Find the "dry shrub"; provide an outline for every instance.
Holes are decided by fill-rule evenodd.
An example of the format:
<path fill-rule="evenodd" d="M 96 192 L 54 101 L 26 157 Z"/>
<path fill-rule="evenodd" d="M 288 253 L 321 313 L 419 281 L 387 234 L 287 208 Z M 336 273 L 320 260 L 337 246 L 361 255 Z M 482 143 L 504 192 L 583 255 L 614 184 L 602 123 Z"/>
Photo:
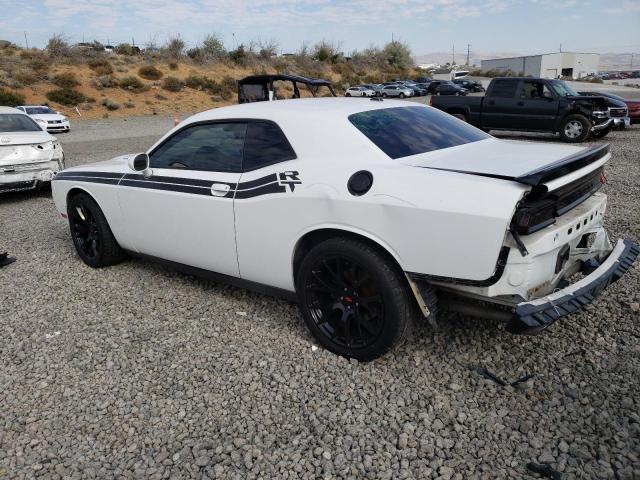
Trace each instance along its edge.
<path fill-rule="evenodd" d="M 178 63 L 176 62 L 170 62 L 168 65 L 170 70 L 172 70 L 174 71 L 178 69 Z"/>
<path fill-rule="evenodd" d="M 22 86 L 31 85 L 39 81 L 40 77 L 33 70 L 29 68 L 20 68 L 13 71 L 12 77 L 15 81 Z"/>
<path fill-rule="evenodd" d="M 140 93 L 148 90 L 149 86 L 140 81 L 137 77 L 133 76 L 129 76 L 119 79 L 119 86 L 124 89 L 131 91 L 135 93 Z"/>
<path fill-rule="evenodd" d="M 118 110 L 121 106 L 116 102 L 111 99 L 105 97 L 105 98 L 102 99 L 101 103 L 107 110 L 111 111 Z"/>
<path fill-rule="evenodd" d="M 72 106 L 77 105 L 84 102 L 88 100 L 87 97 L 80 92 L 71 88 L 63 88 L 47 92 L 46 96 L 50 101 L 58 103 L 64 105 L 68 106 Z"/>
<path fill-rule="evenodd" d="M 100 76 L 105 75 L 109 75 L 113 73 L 113 68 L 111 64 L 107 59 L 101 58 L 94 58 L 87 61 L 88 65 L 96 74 Z"/>
<path fill-rule="evenodd" d="M 158 80 L 163 77 L 163 73 L 153 65 L 147 65 L 139 68 L 138 73 L 139 76 L 145 79 L 152 80 Z"/>
<path fill-rule="evenodd" d="M 80 83 L 73 72 L 65 72 L 51 77 L 50 81 L 55 85 L 63 89 L 70 89 L 76 86 L 80 85 Z"/>
<path fill-rule="evenodd" d="M 25 102 L 25 97 L 19 93 L 4 89 L 0 87 L 0 105 L 14 107 L 18 105 L 23 105 Z"/>
<path fill-rule="evenodd" d="M 97 89 L 100 90 L 104 88 L 114 88 L 119 86 L 118 81 L 111 75 L 102 75 L 92 79 L 90 84 Z"/>
<path fill-rule="evenodd" d="M 162 84 L 162 88 L 168 91 L 177 92 L 181 91 L 185 84 L 182 80 L 172 76 L 168 76 L 163 80 Z"/>

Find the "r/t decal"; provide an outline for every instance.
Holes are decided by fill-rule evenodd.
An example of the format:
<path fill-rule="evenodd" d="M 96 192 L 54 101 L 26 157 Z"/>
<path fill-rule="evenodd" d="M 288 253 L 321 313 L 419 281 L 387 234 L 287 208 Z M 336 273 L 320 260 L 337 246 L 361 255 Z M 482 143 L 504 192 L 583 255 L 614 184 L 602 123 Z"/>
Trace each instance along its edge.
<path fill-rule="evenodd" d="M 286 186 L 287 184 L 290 188 L 291 192 L 293 192 L 296 184 L 300 184 L 303 182 L 299 178 L 299 171 L 286 171 L 278 174 L 279 185 Z"/>

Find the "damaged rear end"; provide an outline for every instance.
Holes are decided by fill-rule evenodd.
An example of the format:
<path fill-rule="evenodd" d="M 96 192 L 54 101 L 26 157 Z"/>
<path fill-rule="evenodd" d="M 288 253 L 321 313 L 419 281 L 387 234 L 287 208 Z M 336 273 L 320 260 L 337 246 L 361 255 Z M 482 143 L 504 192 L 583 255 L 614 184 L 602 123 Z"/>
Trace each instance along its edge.
<path fill-rule="evenodd" d="M 513 165 L 501 171 L 498 160 L 487 168 L 469 168 L 470 164 L 464 159 L 449 168 L 424 163 L 418 166 L 504 179 L 531 187 L 515 208 L 493 276 L 482 282 L 422 275 L 414 276 L 414 280 L 426 280 L 440 289 L 441 307 L 462 313 L 486 317 L 491 316 L 506 321 L 508 330 L 514 333 L 536 333 L 546 328 L 560 318 L 570 314 L 590 303 L 610 284 L 620 279 L 630 267 L 640 252 L 637 244 L 631 240 L 618 240 L 613 246 L 603 225 L 608 199 L 601 189 L 606 182 L 604 167 L 610 156 L 608 144 L 587 149 L 574 150 L 556 160 L 543 162 L 529 171 L 518 170 Z"/>

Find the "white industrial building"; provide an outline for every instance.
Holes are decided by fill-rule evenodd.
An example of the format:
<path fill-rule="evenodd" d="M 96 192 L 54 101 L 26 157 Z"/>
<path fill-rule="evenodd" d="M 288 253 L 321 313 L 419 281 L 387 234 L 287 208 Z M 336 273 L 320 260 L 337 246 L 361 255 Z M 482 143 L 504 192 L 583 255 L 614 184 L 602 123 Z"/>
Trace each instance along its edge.
<path fill-rule="evenodd" d="M 530 76 L 546 78 L 568 77 L 576 79 L 592 74 L 597 73 L 599 68 L 599 54 L 589 53 L 557 52 L 559 53 L 554 53 L 526 56 L 485 60 L 481 60 L 481 70 L 486 71 L 490 70 L 507 71 L 526 76 Z"/>

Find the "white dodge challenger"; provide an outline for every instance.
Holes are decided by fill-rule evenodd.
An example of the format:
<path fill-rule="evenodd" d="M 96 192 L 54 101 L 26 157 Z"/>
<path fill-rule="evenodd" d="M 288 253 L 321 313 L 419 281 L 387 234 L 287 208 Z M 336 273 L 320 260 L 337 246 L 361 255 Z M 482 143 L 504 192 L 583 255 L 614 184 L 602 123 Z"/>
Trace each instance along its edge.
<path fill-rule="evenodd" d="M 605 179 L 603 168 L 610 156 L 607 144 L 592 148 L 499 140 L 455 118 L 430 107 L 403 102 L 354 99 L 299 99 L 245 104 L 206 111 L 181 122 L 146 152 L 64 170 L 53 179 L 53 196 L 58 211 L 69 220 L 71 235 L 80 258 L 92 268 L 119 263 L 126 255 L 150 257 L 185 271 L 277 293 L 298 300 L 306 323 L 321 345 L 338 354 L 367 361 L 385 353 L 405 336 L 412 317 L 418 313 L 432 321 L 437 307 L 505 320 L 507 329 L 515 333 L 534 333 L 587 304 L 609 284 L 623 276 L 640 251 L 632 240 L 619 240 L 612 246 L 603 225 L 607 196 L 599 190 Z"/>

